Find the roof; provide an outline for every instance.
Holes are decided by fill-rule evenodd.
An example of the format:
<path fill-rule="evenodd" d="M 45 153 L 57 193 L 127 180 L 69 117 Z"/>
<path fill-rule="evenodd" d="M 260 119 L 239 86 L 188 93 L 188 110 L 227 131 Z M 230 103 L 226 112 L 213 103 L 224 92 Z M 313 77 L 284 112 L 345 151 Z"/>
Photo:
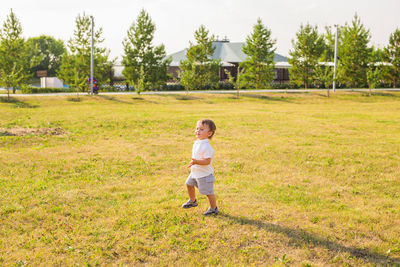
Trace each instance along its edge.
<path fill-rule="evenodd" d="M 247 55 L 242 51 L 242 48 L 245 43 L 241 42 L 224 42 L 218 41 L 212 43 L 215 48 L 214 54 L 212 55 L 212 59 L 220 59 L 222 64 L 222 65 L 232 63 L 238 63 L 242 62 L 246 59 Z M 185 49 L 178 52 L 168 55 L 167 58 L 171 57 L 172 59 L 170 66 L 179 66 L 179 62 L 186 59 L 187 49 Z M 274 62 L 287 62 L 287 58 L 279 54 L 275 53 Z"/>

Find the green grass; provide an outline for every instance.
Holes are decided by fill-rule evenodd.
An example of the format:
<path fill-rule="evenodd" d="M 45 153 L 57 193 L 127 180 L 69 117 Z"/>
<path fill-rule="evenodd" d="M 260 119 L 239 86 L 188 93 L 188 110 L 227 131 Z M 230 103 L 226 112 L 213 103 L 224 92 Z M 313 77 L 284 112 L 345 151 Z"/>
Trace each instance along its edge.
<path fill-rule="evenodd" d="M 253 265 L 295 266 L 358 265 L 400 265 L 400 93 L 377 93 L 370 97 L 367 93 L 336 93 L 329 99 L 321 93 L 295 94 L 244 94 L 239 100 L 230 95 L 161 96 L 84 96 L 78 101 L 73 97 L 41 97 L 15 98 L 9 103 L 2 97 L 0 104 L 0 163 L 0 265 L 10 266 L 65 265 L 175 265 L 179 266 L 208 265 L 246 266 Z M 185 211 L 179 206 L 188 199 L 184 183 L 188 174 L 186 167 L 190 159 L 196 121 L 201 118 L 212 118 L 218 127 L 211 144 L 217 153 L 214 163 L 216 181 L 215 188 L 220 214 L 213 217 L 201 216 L 208 206 L 205 196 L 199 196 L 199 207 Z M 16 128 L 62 128 L 62 135 L 34 134 L 10 136 L 4 132 Z"/>

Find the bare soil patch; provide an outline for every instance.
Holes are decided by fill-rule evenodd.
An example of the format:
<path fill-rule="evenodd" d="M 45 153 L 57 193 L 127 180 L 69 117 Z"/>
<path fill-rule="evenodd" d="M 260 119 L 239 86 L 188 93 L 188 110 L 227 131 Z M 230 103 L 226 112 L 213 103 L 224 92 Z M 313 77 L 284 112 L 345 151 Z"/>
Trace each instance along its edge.
<path fill-rule="evenodd" d="M 0 136 L 16 136 L 37 135 L 62 135 L 66 133 L 66 131 L 59 127 L 49 128 L 31 128 L 15 127 L 13 128 L 0 128 Z"/>

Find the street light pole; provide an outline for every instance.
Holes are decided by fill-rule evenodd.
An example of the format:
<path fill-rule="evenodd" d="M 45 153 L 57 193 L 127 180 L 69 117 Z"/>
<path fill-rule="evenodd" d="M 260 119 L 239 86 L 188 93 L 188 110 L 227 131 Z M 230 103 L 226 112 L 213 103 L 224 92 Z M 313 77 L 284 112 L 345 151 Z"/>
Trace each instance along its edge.
<path fill-rule="evenodd" d="M 338 26 L 336 23 L 335 28 L 336 26 L 335 37 L 335 42 L 334 59 L 334 65 L 333 82 L 333 92 L 335 92 L 336 88 L 336 79 L 337 63 L 337 54 L 338 38 Z"/>
<path fill-rule="evenodd" d="M 92 15 L 91 18 L 91 24 L 92 28 L 91 35 L 91 68 L 90 85 L 90 90 L 92 96 L 93 94 L 93 87 L 94 65 L 94 19 Z"/>

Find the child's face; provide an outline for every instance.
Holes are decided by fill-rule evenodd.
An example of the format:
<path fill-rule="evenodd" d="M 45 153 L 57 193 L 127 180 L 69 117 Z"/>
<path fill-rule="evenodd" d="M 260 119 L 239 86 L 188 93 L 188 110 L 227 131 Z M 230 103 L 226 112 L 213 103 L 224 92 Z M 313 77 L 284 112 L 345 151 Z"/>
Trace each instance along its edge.
<path fill-rule="evenodd" d="M 208 125 L 204 124 L 200 123 L 202 122 L 197 122 L 195 133 L 196 136 L 198 140 L 201 140 L 209 138 L 212 134 L 212 132 L 210 130 Z"/>

